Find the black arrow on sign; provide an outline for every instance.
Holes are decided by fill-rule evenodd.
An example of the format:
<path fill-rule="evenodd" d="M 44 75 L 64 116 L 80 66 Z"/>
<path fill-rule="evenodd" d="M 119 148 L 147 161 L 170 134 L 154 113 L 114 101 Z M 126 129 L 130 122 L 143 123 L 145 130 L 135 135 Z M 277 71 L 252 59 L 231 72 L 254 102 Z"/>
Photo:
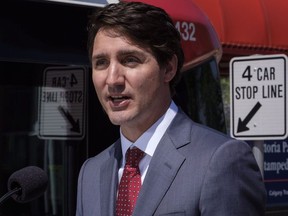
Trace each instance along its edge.
<path fill-rule="evenodd" d="M 58 106 L 58 109 L 63 116 L 67 119 L 72 126 L 70 129 L 70 131 L 71 131 L 75 132 L 80 133 L 80 127 L 79 120 L 78 118 L 76 122 L 73 117 L 68 110 L 66 112 L 65 110 L 62 106 Z"/>
<path fill-rule="evenodd" d="M 243 121 L 239 117 L 238 122 L 237 133 L 243 132 L 249 130 L 249 127 L 248 129 L 247 125 L 249 122 L 257 112 L 260 108 L 262 106 L 260 102 L 257 102 L 256 104 L 245 118 Z"/>

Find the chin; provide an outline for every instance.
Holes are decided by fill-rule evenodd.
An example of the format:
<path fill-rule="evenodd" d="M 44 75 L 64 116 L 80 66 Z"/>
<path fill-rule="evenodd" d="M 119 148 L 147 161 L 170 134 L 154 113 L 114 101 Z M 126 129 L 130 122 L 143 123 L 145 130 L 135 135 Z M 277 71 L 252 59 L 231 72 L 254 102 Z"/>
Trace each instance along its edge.
<path fill-rule="evenodd" d="M 116 115 L 112 114 L 114 115 L 109 115 L 109 118 L 112 124 L 117 125 L 121 125 L 125 124 L 131 120 L 132 119 L 134 118 L 130 118 L 126 116 L 120 115 Z"/>
<path fill-rule="evenodd" d="M 120 125 L 124 123 L 125 122 L 127 122 L 122 118 L 117 116 L 109 115 L 108 115 L 110 120 L 112 124 L 116 125 Z"/>

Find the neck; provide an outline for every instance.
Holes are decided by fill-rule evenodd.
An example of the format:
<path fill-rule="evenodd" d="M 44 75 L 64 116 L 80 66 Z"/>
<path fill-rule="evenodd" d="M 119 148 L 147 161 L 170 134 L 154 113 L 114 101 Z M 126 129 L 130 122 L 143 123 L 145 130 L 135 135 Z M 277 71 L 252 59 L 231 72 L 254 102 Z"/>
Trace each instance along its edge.
<path fill-rule="evenodd" d="M 163 108 L 157 112 L 150 115 L 149 118 L 146 118 L 141 120 L 134 124 L 121 125 L 121 131 L 122 133 L 129 141 L 134 142 L 146 131 L 160 118 L 165 114 L 168 109 L 170 105 L 171 101 L 165 105 L 162 105 Z"/>

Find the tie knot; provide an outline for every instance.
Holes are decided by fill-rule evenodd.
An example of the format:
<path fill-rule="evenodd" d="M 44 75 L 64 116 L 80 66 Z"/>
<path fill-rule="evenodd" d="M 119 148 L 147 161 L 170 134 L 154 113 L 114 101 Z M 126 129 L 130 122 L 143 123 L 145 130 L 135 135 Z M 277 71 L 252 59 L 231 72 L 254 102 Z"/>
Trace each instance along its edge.
<path fill-rule="evenodd" d="M 131 167 L 138 167 L 139 163 L 143 157 L 144 156 L 144 152 L 138 148 L 129 148 L 126 153 L 126 165 L 129 165 Z"/>

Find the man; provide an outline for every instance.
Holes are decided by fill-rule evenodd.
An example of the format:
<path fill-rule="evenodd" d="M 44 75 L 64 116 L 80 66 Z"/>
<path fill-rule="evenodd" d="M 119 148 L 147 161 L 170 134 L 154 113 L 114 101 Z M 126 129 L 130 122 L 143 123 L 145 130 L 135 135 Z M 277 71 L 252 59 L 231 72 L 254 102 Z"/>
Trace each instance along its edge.
<path fill-rule="evenodd" d="M 266 193 L 259 169 L 248 144 L 234 140 L 218 132 L 195 123 L 180 110 L 171 99 L 184 59 L 180 43 L 180 37 L 170 17 L 161 9 L 141 3 L 126 3 L 122 2 L 118 4 L 111 4 L 100 10 L 91 17 L 89 32 L 89 53 L 92 63 L 92 77 L 98 98 L 112 123 L 120 126 L 120 139 L 98 155 L 87 160 L 83 165 L 79 175 L 77 205 L 77 216 L 135 215 L 140 216 L 163 215 L 220 216 L 251 216 L 264 215 L 265 197 Z M 139 191 L 135 189 L 135 203 L 126 204 L 132 200 L 124 198 L 129 196 L 127 190 L 122 190 L 122 183 L 134 184 L 137 180 L 127 180 L 125 172 L 129 157 L 124 158 L 129 149 L 139 149 L 144 152 L 139 165 L 135 165 Z"/>

